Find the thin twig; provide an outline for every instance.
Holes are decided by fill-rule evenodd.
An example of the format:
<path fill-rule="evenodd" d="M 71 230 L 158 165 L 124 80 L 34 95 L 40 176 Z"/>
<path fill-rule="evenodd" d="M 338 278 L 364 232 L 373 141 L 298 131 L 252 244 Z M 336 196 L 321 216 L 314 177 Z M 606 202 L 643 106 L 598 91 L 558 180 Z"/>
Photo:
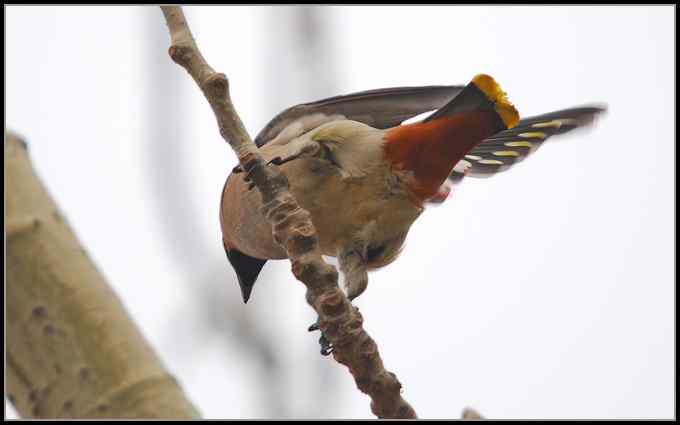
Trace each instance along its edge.
<path fill-rule="evenodd" d="M 218 123 L 220 134 L 236 153 L 243 169 L 247 172 L 262 196 L 263 206 L 262 211 L 272 225 L 275 240 L 284 247 L 292 264 L 293 275 L 307 286 L 307 302 L 318 312 L 320 327 L 334 347 L 333 355 L 338 362 L 348 367 L 359 389 L 372 399 L 371 408 L 374 414 L 381 418 L 416 418 L 415 410 L 401 397 L 401 385 L 394 374 L 385 370 L 376 344 L 362 328 L 362 317 L 357 308 L 353 307 L 339 287 L 337 270 L 324 261 L 318 246 L 318 238 L 309 213 L 300 207 L 290 192 L 287 178 L 274 167 L 267 167 L 245 129 L 230 100 L 228 80 L 224 74 L 215 72 L 207 63 L 199 51 L 180 6 L 161 6 L 171 35 L 170 57 L 191 75 L 211 105 Z"/>

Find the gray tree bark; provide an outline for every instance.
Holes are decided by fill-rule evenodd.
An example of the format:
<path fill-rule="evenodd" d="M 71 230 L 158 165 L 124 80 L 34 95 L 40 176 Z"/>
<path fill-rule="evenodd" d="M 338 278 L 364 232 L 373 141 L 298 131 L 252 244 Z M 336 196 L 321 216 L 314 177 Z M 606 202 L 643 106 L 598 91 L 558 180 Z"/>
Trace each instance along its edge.
<path fill-rule="evenodd" d="M 198 413 L 129 317 L 122 304 L 90 259 L 36 174 L 29 160 L 26 144 L 13 134 L 6 135 L 5 149 L 6 309 L 6 370 L 8 397 L 23 418 L 197 418 Z"/>

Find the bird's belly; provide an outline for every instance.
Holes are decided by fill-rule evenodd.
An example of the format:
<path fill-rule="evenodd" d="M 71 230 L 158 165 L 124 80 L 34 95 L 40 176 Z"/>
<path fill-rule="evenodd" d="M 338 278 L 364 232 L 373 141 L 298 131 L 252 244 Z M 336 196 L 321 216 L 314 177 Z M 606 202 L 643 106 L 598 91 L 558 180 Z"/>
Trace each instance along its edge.
<path fill-rule="evenodd" d="M 309 211 L 318 234 L 321 252 L 325 255 L 336 256 L 338 250 L 347 246 L 359 235 L 370 238 L 373 234 L 389 238 L 395 238 L 399 235 L 406 232 L 422 210 L 415 205 L 405 196 L 393 194 L 381 175 L 370 175 L 359 178 L 346 178 L 333 166 L 329 166 L 328 161 L 317 159 L 304 159 L 286 169 L 292 192 L 302 207 Z M 364 233 L 368 225 L 371 229 L 371 236 Z"/>
<path fill-rule="evenodd" d="M 289 162 L 281 166 L 281 170 L 288 178 L 291 190 L 301 207 L 309 211 L 319 239 L 319 247 L 324 255 L 334 256 L 370 223 L 375 234 L 390 237 L 405 233 L 422 210 L 404 196 L 397 196 L 390 192 L 389 187 L 381 181 L 383 177 L 370 175 L 360 178 L 344 178 L 336 167 L 324 159 L 304 158 Z M 221 216 L 223 237 L 227 245 L 253 257 L 267 259 L 286 258 L 285 250 L 274 241 L 270 225 L 260 211 L 262 204 L 258 189 L 248 190 L 242 174 L 230 176 L 227 181 L 221 207 Z"/>

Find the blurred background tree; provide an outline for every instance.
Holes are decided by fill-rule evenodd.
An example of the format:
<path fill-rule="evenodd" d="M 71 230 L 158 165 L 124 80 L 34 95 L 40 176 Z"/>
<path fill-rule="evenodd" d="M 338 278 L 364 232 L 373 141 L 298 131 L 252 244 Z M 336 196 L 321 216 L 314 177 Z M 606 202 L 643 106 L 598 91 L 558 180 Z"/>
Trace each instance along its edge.
<path fill-rule="evenodd" d="M 187 141 L 188 134 L 177 134 L 175 127 L 163 125 L 168 122 L 180 122 L 187 114 L 187 104 L 184 98 L 168 103 L 163 94 L 175 91 L 179 85 L 186 85 L 186 81 L 176 82 L 177 71 L 158 59 L 158 52 L 165 52 L 169 44 L 167 30 L 158 31 L 158 14 L 148 13 L 148 69 L 152 70 L 149 74 L 149 114 L 153 123 L 147 144 L 149 164 L 147 168 L 154 197 L 156 213 L 166 239 L 167 254 L 178 264 L 185 279 L 189 282 L 202 306 L 200 313 L 201 325 L 194 330 L 205 341 L 223 340 L 225 344 L 237 347 L 241 355 L 253 361 L 256 392 L 264 417 L 275 418 L 323 417 L 336 408 L 338 372 L 316 361 L 319 355 L 314 349 L 299 352 L 301 364 L 309 364 L 314 370 L 297 381 L 297 387 L 291 387 L 271 334 L 285 334 L 288 322 L 284 319 L 267 322 L 257 320 L 263 313 L 256 308 L 244 308 L 241 300 L 232 294 L 238 283 L 222 251 L 213 249 L 221 236 L 214 233 L 206 234 L 187 224 L 195 220 L 204 201 L 197 200 L 191 182 L 185 151 L 192 148 Z M 259 101 L 263 115 L 272 117 L 287 107 L 288 99 L 310 100 L 331 96 L 337 88 L 338 70 L 333 58 L 333 41 L 329 34 L 331 26 L 330 9 L 317 6 L 263 8 L 262 21 L 265 48 L 259 50 L 264 66 L 257 79 L 265 89 Z M 169 330 L 180 326 L 186 314 L 179 314 L 168 323 Z M 290 279 L 290 275 L 266 275 L 265 280 Z M 262 282 L 262 286 L 269 286 L 273 283 Z M 186 347 L 186 354 L 190 355 L 190 347 Z"/>

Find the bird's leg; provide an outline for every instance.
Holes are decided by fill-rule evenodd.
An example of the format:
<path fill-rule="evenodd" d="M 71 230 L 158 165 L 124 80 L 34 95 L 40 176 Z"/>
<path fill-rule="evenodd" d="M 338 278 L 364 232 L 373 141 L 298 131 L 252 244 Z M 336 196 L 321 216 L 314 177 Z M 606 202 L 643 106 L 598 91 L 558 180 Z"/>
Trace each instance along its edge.
<path fill-rule="evenodd" d="M 279 166 L 288 162 L 296 159 L 302 156 L 304 154 L 300 151 L 299 153 L 283 158 L 281 156 L 277 156 L 268 161 L 265 165 L 274 165 Z M 249 183 L 248 188 L 249 191 L 253 189 L 256 185 L 251 180 L 249 173 L 244 177 L 244 181 Z M 243 171 L 240 165 L 238 165 L 231 171 L 237 174 Z"/>
<path fill-rule="evenodd" d="M 350 247 L 340 250 L 338 257 L 340 268 L 345 277 L 344 284 L 350 302 L 363 293 L 367 286 L 368 280 L 367 268 L 365 260 L 362 254 L 365 250 L 362 244 L 352 244 Z M 333 347 L 326 337 L 322 330 L 319 341 L 322 355 L 326 356 L 332 353 Z M 320 330 L 319 319 L 307 329 L 309 332 Z"/>
<path fill-rule="evenodd" d="M 277 156 L 268 161 L 265 165 L 276 165 L 278 166 L 298 158 L 303 155 L 303 152 L 299 152 L 299 153 L 283 158 L 281 156 Z M 232 169 L 232 173 L 237 174 L 242 173 L 243 169 L 240 164 Z M 246 181 L 250 180 L 249 176 L 245 176 Z"/>
<path fill-rule="evenodd" d="M 302 157 L 310 157 L 317 156 L 321 148 L 320 143 L 310 140 L 305 139 L 299 140 L 299 139 L 288 143 L 290 144 L 285 145 L 284 149 L 288 155 L 278 155 L 269 160 L 266 165 L 274 165 L 279 166 Z M 232 169 L 232 173 L 237 174 L 242 173 L 244 170 L 240 164 Z M 246 175 L 245 179 L 249 182 L 249 176 Z"/>
<path fill-rule="evenodd" d="M 274 165 L 279 166 L 294 160 L 305 157 L 314 157 L 320 152 L 321 148 L 319 143 L 309 140 L 305 140 L 297 142 L 295 141 L 286 146 L 286 152 L 290 153 L 284 156 L 278 155 L 269 160 L 266 165 Z M 249 183 L 248 190 L 252 190 L 254 188 L 254 184 L 251 180 L 249 173 L 245 174 L 244 181 Z M 231 171 L 238 174 L 243 171 L 240 165 Z"/>
<path fill-rule="evenodd" d="M 325 335 L 323 331 L 321 331 L 321 336 L 319 339 L 319 343 L 321 348 L 320 352 L 322 356 L 327 356 L 331 354 L 333 350 L 332 344 L 328 340 Z M 309 325 L 308 331 L 311 332 L 318 330 L 320 330 L 319 319 L 317 321 L 310 326 Z"/>

